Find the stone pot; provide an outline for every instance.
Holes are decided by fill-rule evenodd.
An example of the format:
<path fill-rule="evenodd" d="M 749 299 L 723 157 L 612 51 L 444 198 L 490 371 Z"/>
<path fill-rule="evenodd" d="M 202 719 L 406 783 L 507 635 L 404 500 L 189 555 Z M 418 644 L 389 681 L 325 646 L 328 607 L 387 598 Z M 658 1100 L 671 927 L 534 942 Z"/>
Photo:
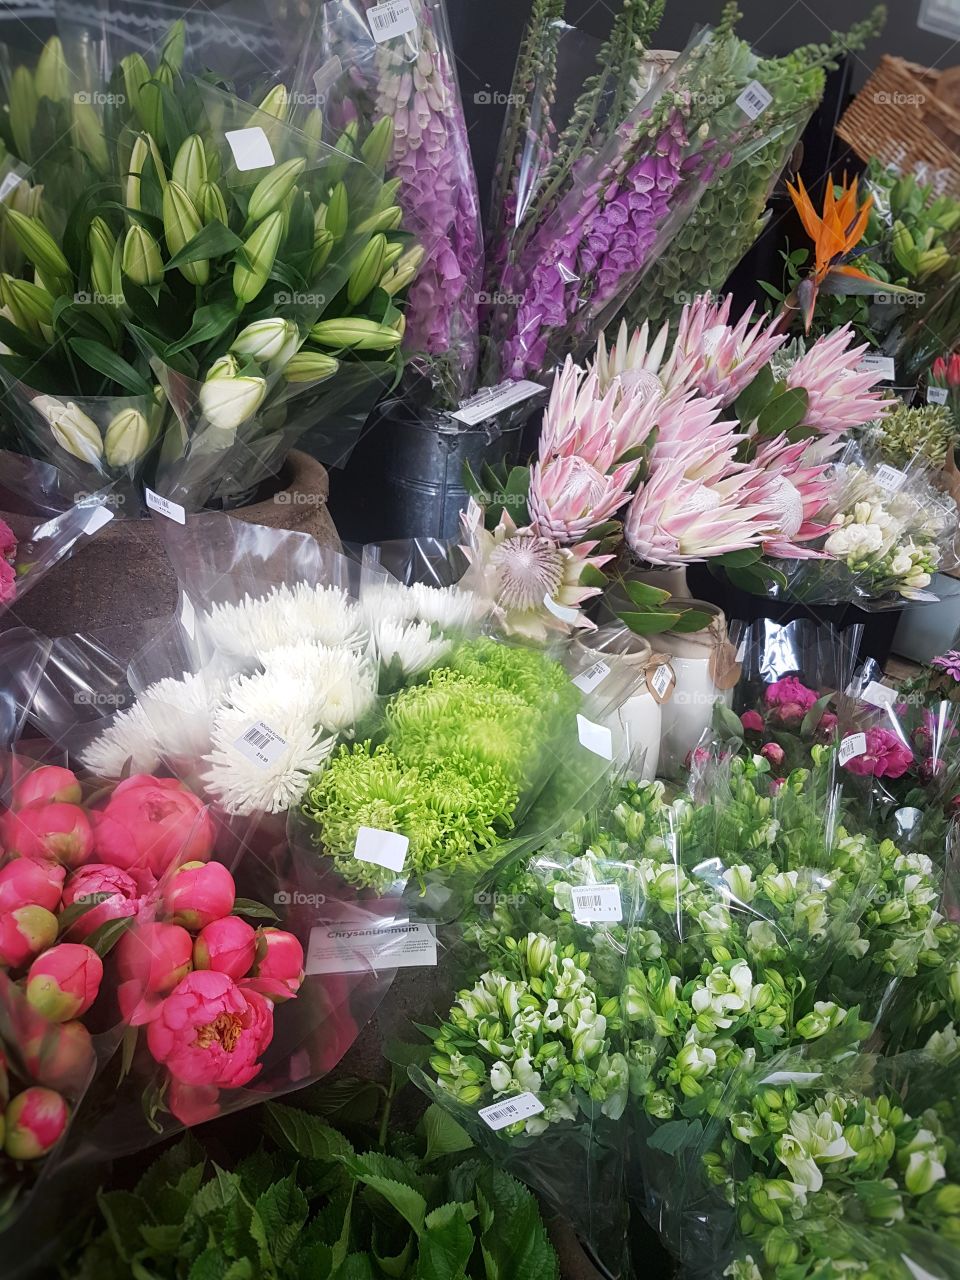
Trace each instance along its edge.
<path fill-rule="evenodd" d="M 167 619 L 174 611 L 177 600 L 177 578 L 164 550 L 158 516 L 148 519 L 114 519 L 82 548 L 51 571 L 44 581 L 4 615 L 4 626 L 27 626 L 51 637 L 93 631 L 154 618 Z M 290 452 L 271 495 L 228 513 L 232 518 L 267 527 L 311 534 L 322 545 L 339 547 L 338 535 L 327 507 L 328 481 L 326 469 L 316 460 L 301 451 Z M 18 536 L 25 539 L 37 521 L 28 514 L 0 511 L 0 517 L 8 522 Z"/>

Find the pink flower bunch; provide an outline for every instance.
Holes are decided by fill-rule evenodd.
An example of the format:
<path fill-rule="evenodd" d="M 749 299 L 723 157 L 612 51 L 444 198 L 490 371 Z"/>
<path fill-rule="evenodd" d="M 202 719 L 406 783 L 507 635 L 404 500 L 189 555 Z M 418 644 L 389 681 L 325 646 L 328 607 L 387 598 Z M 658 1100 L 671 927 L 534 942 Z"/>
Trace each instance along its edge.
<path fill-rule="evenodd" d="M 14 563 L 18 543 L 15 535 L 9 525 L 0 518 L 0 605 L 10 604 L 16 598 L 16 574 Z"/>
<path fill-rule="evenodd" d="M 844 767 L 850 772 L 859 776 L 885 777 L 894 779 L 902 777 L 910 768 L 914 761 L 913 752 L 892 730 L 876 727 L 866 730 L 866 752 L 847 761 Z"/>
<path fill-rule="evenodd" d="M 783 678 L 768 685 L 764 694 L 764 702 L 772 718 L 785 726 L 798 725 L 818 699 L 817 692 L 807 687 L 795 676 Z"/>

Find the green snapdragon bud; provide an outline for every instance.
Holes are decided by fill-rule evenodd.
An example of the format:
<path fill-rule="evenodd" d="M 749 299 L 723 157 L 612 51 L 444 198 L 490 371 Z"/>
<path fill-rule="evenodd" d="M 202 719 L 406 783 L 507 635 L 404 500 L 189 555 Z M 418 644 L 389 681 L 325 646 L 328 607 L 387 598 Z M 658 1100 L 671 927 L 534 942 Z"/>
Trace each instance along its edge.
<path fill-rule="evenodd" d="M 141 224 L 133 223 L 124 237 L 121 260 L 121 267 L 124 274 L 136 284 L 143 286 L 159 285 L 163 278 L 163 265 L 159 246 L 151 234 Z"/>
<path fill-rule="evenodd" d="M 765 1260 L 772 1266 L 779 1267 L 786 1267 L 797 1261 L 800 1255 L 799 1246 L 785 1227 L 776 1227 L 768 1233 L 763 1245 L 763 1252 Z"/>
<path fill-rule="evenodd" d="M 241 302 L 248 303 L 258 296 L 270 275 L 283 234 L 283 214 L 279 211 L 274 211 L 259 224 L 245 242 L 243 248 L 251 266 L 238 262 L 234 268 L 233 285 L 235 295 Z"/>

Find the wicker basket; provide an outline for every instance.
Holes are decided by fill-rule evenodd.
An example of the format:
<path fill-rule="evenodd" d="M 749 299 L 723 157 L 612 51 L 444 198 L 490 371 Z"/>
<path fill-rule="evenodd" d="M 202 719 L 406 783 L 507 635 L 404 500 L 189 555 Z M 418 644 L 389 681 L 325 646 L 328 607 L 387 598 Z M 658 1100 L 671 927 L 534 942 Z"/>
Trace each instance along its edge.
<path fill-rule="evenodd" d="M 952 106 L 935 96 L 940 73 L 891 55 L 883 55 L 878 67 L 846 111 L 837 127 L 837 134 L 865 161 L 873 158 L 904 173 L 913 171 L 942 191 L 960 195 L 960 113 Z"/>

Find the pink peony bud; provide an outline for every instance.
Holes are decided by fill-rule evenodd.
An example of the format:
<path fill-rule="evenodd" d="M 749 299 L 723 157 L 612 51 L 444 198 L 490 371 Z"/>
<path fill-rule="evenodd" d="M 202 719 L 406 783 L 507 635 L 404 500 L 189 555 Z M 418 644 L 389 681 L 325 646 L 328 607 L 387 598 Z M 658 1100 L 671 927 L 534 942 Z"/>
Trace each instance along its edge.
<path fill-rule="evenodd" d="M 60 803 L 79 804 L 82 797 L 82 790 L 79 782 L 72 770 L 57 766 L 42 766 L 23 775 L 13 788 L 12 807 L 19 810 L 33 805 L 49 803 Z"/>
<path fill-rule="evenodd" d="M 762 718 L 758 712 L 754 710 L 749 710 L 741 714 L 740 718 L 743 729 L 750 732 L 762 732 L 764 727 Z"/>
<path fill-rule="evenodd" d="M 104 809 L 92 814 L 96 852 L 99 860 L 128 870 L 137 866 L 146 867 L 158 878 L 179 860 L 205 861 L 212 853 L 214 834 L 213 823 L 201 800 L 177 779 L 134 774 L 116 787 Z"/>
<path fill-rule="evenodd" d="M 160 998 L 170 992 L 191 969 L 193 941 L 186 929 L 174 924 L 151 922 L 140 924 L 122 937 L 117 947 L 117 968 L 122 981 L 117 993 L 122 1014 L 131 1025 L 141 1025 L 148 1021 L 158 1007 Z"/>
<path fill-rule="evenodd" d="M 214 1085 L 187 1085 L 171 1076 L 164 1100 L 166 1105 L 174 1116 L 188 1128 L 215 1118 L 220 1114 L 220 1108 L 218 1103 L 219 1089 Z"/>
<path fill-rule="evenodd" d="M 777 767 L 782 764 L 785 758 L 785 751 L 779 744 L 771 742 L 763 745 L 761 749 L 760 753 L 772 766 Z"/>
<path fill-rule="evenodd" d="M 176 870 L 166 882 L 162 890 L 162 902 L 173 920 L 194 931 L 200 930 L 213 921 L 229 915 L 233 908 L 236 895 L 234 880 L 227 868 L 218 862 L 187 862 Z"/>
<path fill-rule="evenodd" d="M 193 953 L 194 967 L 199 970 L 212 970 L 224 973 L 237 980 L 248 973 L 254 961 L 257 945 L 257 933 L 250 924 L 236 916 L 225 916 L 206 925 L 201 931 L 194 944 Z"/>
<path fill-rule="evenodd" d="M 293 934 L 276 928 L 265 928 L 259 931 L 256 961 L 253 973 L 256 989 L 275 1002 L 295 997 L 304 978 L 304 957 L 302 945 Z"/>
<path fill-rule="evenodd" d="M 16 968 L 20 968 L 55 942 L 59 928 L 58 918 L 42 906 L 29 904 L 0 913 L 0 965 Z"/>
<path fill-rule="evenodd" d="M 830 737 L 834 732 L 838 722 L 838 718 L 836 714 L 831 712 L 824 712 L 817 726 L 817 733 L 823 737 Z"/>
<path fill-rule="evenodd" d="M 12 1099 L 7 1110 L 4 1151 L 15 1160 L 31 1160 L 44 1156 L 56 1145 L 67 1127 L 69 1112 L 66 1102 L 58 1093 L 49 1088 L 32 1087 L 25 1090 Z"/>
<path fill-rule="evenodd" d="M 68 1094 L 80 1093 L 87 1083 L 94 1066 L 95 1056 L 90 1034 L 82 1022 L 74 1020 L 61 1024 L 51 1025 L 28 1036 L 23 1045 L 24 1062 L 31 1076 L 43 1085 Z"/>
<path fill-rule="evenodd" d="M 62 943 L 48 950 L 34 960 L 28 972 L 26 984 L 26 998 L 33 1008 L 53 1022 L 63 1022 L 79 1017 L 90 1008 L 97 996 L 103 976 L 103 964 L 96 952 L 84 944 Z"/>
<path fill-rule="evenodd" d="M 93 848 L 93 833 L 86 813 L 75 804 L 52 802 L 33 806 L 18 813 L 9 812 L 4 817 L 2 835 L 8 851 L 37 860 L 50 860 L 72 867 L 79 866 L 90 858 Z"/>
<path fill-rule="evenodd" d="M 142 900 L 140 888 L 131 876 L 119 868 L 103 863 L 88 863 L 70 876 L 63 893 L 63 903 L 65 907 L 83 903 L 96 903 L 74 922 L 69 931 L 69 937 L 83 939 L 108 920 L 134 916 L 138 913 Z"/>
<path fill-rule="evenodd" d="M 44 907 L 50 911 L 56 911 L 60 904 L 62 889 L 66 872 L 63 866 L 46 862 L 39 862 L 26 858 L 15 858 L 0 870 L 0 912 L 8 911 L 23 905 L 34 904 Z"/>
<path fill-rule="evenodd" d="M 960 794 L 953 797 L 948 803 L 946 807 L 948 813 L 952 816 L 960 816 Z"/>

